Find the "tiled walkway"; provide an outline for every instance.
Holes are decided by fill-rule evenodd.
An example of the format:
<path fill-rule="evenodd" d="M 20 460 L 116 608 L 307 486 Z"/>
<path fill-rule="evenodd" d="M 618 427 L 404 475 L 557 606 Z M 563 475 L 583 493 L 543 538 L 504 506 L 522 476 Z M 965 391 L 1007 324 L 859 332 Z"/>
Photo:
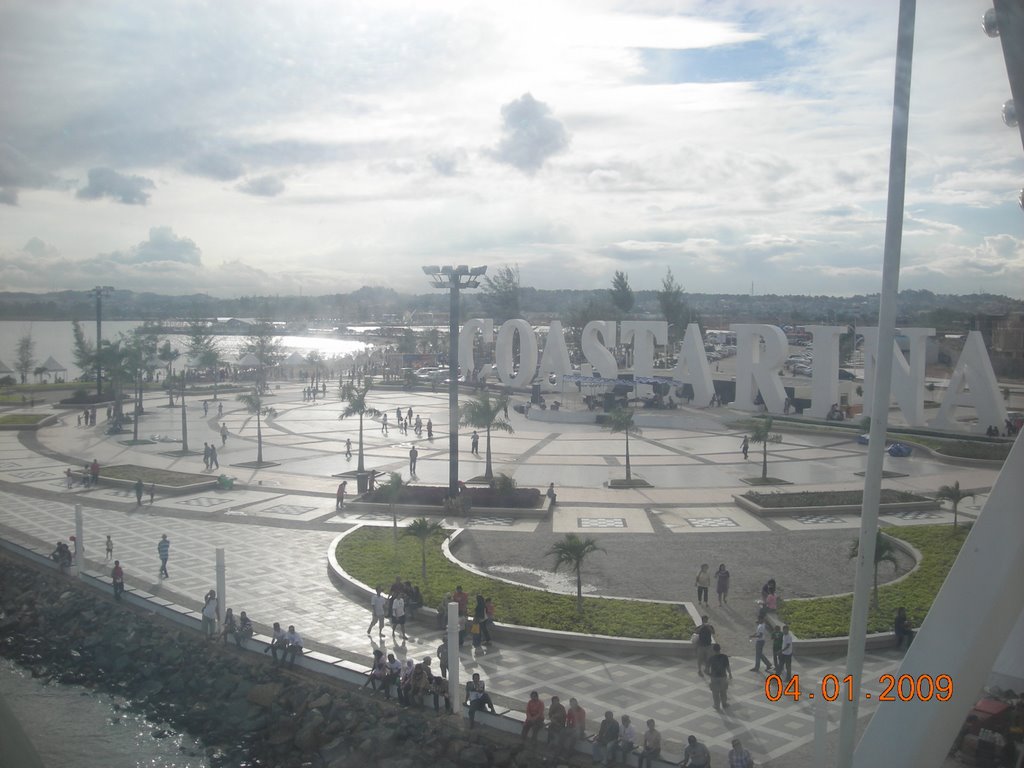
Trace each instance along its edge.
<path fill-rule="evenodd" d="M 227 604 L 248 611 L 258 623 L 295 623 L 312 646 L 352 660 L 367 661 L 374 646 L 366 635 L 368 612 L 335 589 L 327 577 L 326 550 L 335 536 L 355 523 L 380 522 L 375 515 L 335 515 L 333 474 L 355 467 L 342 456 L 345 437 L 356 439 L 357 420 L 337 421 L 342 406 L 333 396 L 325 403 L 303 403 L 297 390 L 281 389 L 277 396 L 278 417 L 264 427 L 264 456 L 280 465 L 260 471 L 236 466 L 255 459 L 255 424 L 229 400 L 223 420 L 232 433 L 220 454 L 221 468 L 246 487 L 164 498 L 138 508 L 132 493 L 116 489 L 66 489 L 63 473 L 68 464 L 51 456 L 74 457 L 76 467 L 96 457 L 102 465 L 132 463 L 201 472 L 201 456 L 168 457 L 168 444 L 130 446 L 72 422 L 40 431 L 37 441 L 0 431 L 0 532 L 4 537 L 43 549 L 74 533 L 73 503 L 83 503 L 88 554 L 102 560 L 102 539 L 109 533 L 130 581 L 190 607 L 214 584 L 214 549 L 224 547 L 227 554 Z M 559 504 L 546 529 L 558 533 L 581 531 L 598 538 L 626 533 L 749 534 L 780 526 L 793 532 L 857 528 L 857 517 L 825 514 L 762 521 L 732 505 L 731 493 L 743 492 L 742 478 L 760 471 L 759 462 L 744 462 L 738 450 L 741 433 L 724 425 L 716 431 L 649 430 L 631 446 L 633 470 L 656 487 L 613 492 L 602 485 L 621 474 L 621 438 L 584 425 L 537 424 L 512 413 L 516 434 L 493 436 L 495 469 L 513 475 L 521 485 L 558 486 Z M 525 643 L 497 643 L 489 653 L 463 653 L 464 675 L 479 670 L 500 699 L 520 707 L 534 687 L 544 695 L 577 696 L 595 722 L 605 709 L 630 714 L 636 723 L 655 717 L 674 754 L 690 732 L 699 735 L 722 764 L 731 739 L 739 735 L 761 765 L 803 765 L 814 727 L 811 703 L 766 700 L 762 678 L 750 672 L 752 647 L 738 640 L 747 620 L 721 615 L 713 620 L 730 626 L 734 676 L 729 710 L 721 715 L 711 708 L 710 693 L 688 660 L 585 651 Z M 402 435 L 393 425 L 387 439 L 373 422 L 366 423 L 367 467 L 407 473 L 407 453 L 413 440 L 419 446 L 419 482 L 447 483 L 447 407 L 443 395 L 380 394 L 373 404 L 392 413 L 398 404 L 434 421 L 435 441 Z M 787 434 L 783 443 L 770 448 L 770 471 L 804 487 L 861 487 L 865 448 L 833 436 Z M 995 471 L 961 468 L 925 458 L 893 460 L 907 476 L 886 482 L 885 486 L 930 491 L 957 478 L 966 488 L 985 489 L 993 483 Z M 178 436 L 181 412 L 155 407 L 164 400 L 152 398 L 143 433 Z M 399 656 L 432 654 L 441 636 L 435 628 L 413 623 L 409 642 L 397 648 Z M 843 658 L 809 658 L 798 651 L 795 669 L 807 680 L 842 671 Z M 491 531 L 531 532 L 541 523 L 480 517 L 450 522 Z M 204 420 L 198 402 L 190 411 L 190 448 L 216 439 L 217 420 Z M 897 668 L 895 653 L 868 654 L 865 691 L 876 690 L 879 675 Z M 172 539 L 168 581 L 157 580 L 156 542 L 164 532 Z M 463 437 L 462 477 L 483 473 L 482 461 L 468 455 L 468 437 Z M 911 525 L 950 519 L 946 511 L 886 521 Z M 983 499 L 973 499 L 960 511 L 976 515 Z M 838 707 L 829 712 L 832 730 L 838 723 Z"/>

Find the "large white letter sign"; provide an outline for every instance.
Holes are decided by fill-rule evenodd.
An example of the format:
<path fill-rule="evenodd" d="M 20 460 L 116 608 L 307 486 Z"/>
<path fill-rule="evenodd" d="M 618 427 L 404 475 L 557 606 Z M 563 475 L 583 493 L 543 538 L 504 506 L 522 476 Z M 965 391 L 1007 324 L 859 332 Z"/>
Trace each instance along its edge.
<path fill-rule="evenodd" d="M 617 378 L 618 368 L 616 361 L 610 350 L 616 346 L 616 336 L 617 326 L 614 321 L 599 321 L 595 320 L 587 323 L 581 334 L 581 346 L 583 354 L 588 364 L 592 367 L 591 371 L 586 370 L 586 365 L 581 373 L 588 376 L 595 369 L 601 377 L 609 379 Z"/>
<path fill-rule="evenodd" d="M 564 337 L 561 321 L 556 320 L 551 322 L 538 370 L 542 387 L 546 391 L 558 391 L 563 383 L 561 377 L 572 372 L 570 359 Z M 552 372 L 557 376 L 554 384 L 550 383 L 549 376 Z"/>
<path fill-rule="evenodd" d="M 931 422 L 931 426 L 946 429 L 963 429 L 955 420 L 955 409 L 959 406 L 971 406 L 976 410 L 977 421 L 972 430 L 982 434 L 987 428 L 994 426 L 1002 430 L 1006 419 L 1006 410 L 999 394 L 997 381 L 981 333 L 977 331 L 970 331 L 950 379 L 947 391 L 942 400 L 937 417 Z"/>
<path fill-rule="evenodd" d="M 668 321 L 622 321 L 620 325 L 620 341 L 624 344 L 633 341 L 633 364 L 632 369 L 634 376 L 650 377 L 654 375 L 654 353 L 656 344 L 666 345 L 668 337 Z M 635 396 L 648 395 L 654 390 L 649 385 L 636 386 Z"/>
<path fill-rule="evenodd" d="M 482 330 L 485 345 L 489 345 L 493 336 L 493 320 L 475 318 L 466 321 L 459 335 L 459 366 L 468 383 L 472 374 L 476 369 L 474 353 L 474 344 L 477 332 Z"/>
<path fill-rule="evenodd" d="M 499 330 L 496 341 L 495 354 L 498 376 L 502 383 L 508 385 L 527 386 L 533 381 L 536 371 L 538 348 L 536 336 L 530 324 L 522 319 L 507 320 Z M 518 333 L 520 340 L 519 373 L 514 377 L 513 338 Z"/>
<path fill-rule="evenodd" d="M 805 412 L 814 417 L 825 418 L 833 404 L 838 403 L 839 339 L 849 329 L 839 326 L 807 326 L 806 330 L 812 334 L 814 347 L 811 389 L 811 407 Z"/>
<path fill-rule="evenodd" d="M 767 410 L 774 413 L 782 413 L 786 396 L 778 374 L 786 358 L 788 343 L 783 331 L 777 326 L 762 324 L 730 324 L 730 330 L 736 333 L 737 343 L 736 399 L 733 407 L 753 412 L 758 409 L 754 401 L 759 390 Z M 762 340 L 764 344 L 763 356 L 761 346 Z"/>
<path fill-rule="evenodd" d="M 703 341 L 698 324 L 692 323 L 687 326 L 680 348 L 678 360 L 672 374 L 674 379 L 691 385 L 694 393 L 694 402 L 702 406 L 709 403 L 714 390 L 713 382 Z"/>
<path fill-rule="evenodd" d="M 909 328 L 897 330 L 897 334 L 908 338 L 910 357 L 908 362 L 895 340 L 893 346 L 892 379 L 890 385 L 891 396 L 896 402 L 908 424 L 917 427 L 925 426 L 922 387 L 925 375 L 927 338 L 934 335 L 934 329 Z M 864 393 L 864 416 L 871 417 L 874 373 L 878 355 L 878 327 L 860 329 L 864 337 L 865 378 Z"/>

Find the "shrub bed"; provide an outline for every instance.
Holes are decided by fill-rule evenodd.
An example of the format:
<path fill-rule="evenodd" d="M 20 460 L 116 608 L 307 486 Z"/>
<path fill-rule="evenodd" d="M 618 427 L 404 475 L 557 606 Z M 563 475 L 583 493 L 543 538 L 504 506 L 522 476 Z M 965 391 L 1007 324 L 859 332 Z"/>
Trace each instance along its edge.
<path fill-rule="evenodd" d="M 942 525 L 895 528 L 889 527 L 882 529 L 885 533 L 909 543 L 921 552 L 922 558 L 916 570 L 901 582 L 879 587 L 879 607 L 870 606 L 868 619 L 868 633 L 892 632 L 892 624 L 897 608 L 904 607 L 913 626 L 920 626 L 959 552 L 968 532 L 967 528 Z M 785 600 L 779 610 L 779 617 L 790 625 L 797 637 L 809 639 L 848 636 L 853 599 L 851 595 L 804 600 Z M 883 563 L 880 568 L 890 567 Z"/>
<path fill-rule="evenodd" d="M 816 492 L 807 491 L 799 492 L 761 493 L 752 491 L 742 494 L 743 498 L 748 499 L 762 507 L 775 509 L 789 507 L 862 505 L 863 492 L 858 490 L 850 491 Z M 928 498 L 907 492 L 888 489 L 882 489 L 880 499 L 881 504 L 931 501 Z"/>
<path fill-rule="evenodd" d="M 540 506 L 542 497 L 539 490 L 535 488 L 516 488 L 504 490 L 500 489 L 469 487 L 462 496 L 467 496 L 471 507 L 499 507 L 532 509 Z M 396 504 L 410 504 L 443 507 L 448 494 L 448 487 L 424 486 L 404 486 L 395 501 Z M 362 501 L 386 504 L 391 502 L 385 491 L 379 488 L 363 496 Z"/>
<path fill-rule="evenodd" d="M 202 483 L 212 483 L 215 478 L 210 475 L 187 473 L 128 464 L 129 465 L 116 465 L 108 467 L 101 467 L 101 478 L 135 481 L 141 478 L 145 484 L 153 483 L 164 486 L 173 487 L 187 486 Z"/>
<path fill-rule="evenodd" d="M 393 529 L 366 527 L 345 537 L 338 545 L 336 555 L 343 568 L 355 578 L 370 586 L 381 585 L 384 590 L 392 583 L 396 574 L 419 585 L 427 605 L 438 606 L 445 594 L 459 585 L 473 598 L 477 594 L 492 598 L 496 607 L 496 619 L 503 623 L 565 631 L 649 639 L 688 639 L 694 630 L 693 623 L 681 608 L 673 605 L 614 599 L 585 598 L 583 615 L 577 613 L 575 596 L 556 594 L 503 582 L 466 571 L 445 558 L 440 547 L 441 537 L 436 537 L 427 547 L 427 581 L 421 579 L 421 550 L 420 541 L 399 531 L 397 558 L 393 538 Z"/>

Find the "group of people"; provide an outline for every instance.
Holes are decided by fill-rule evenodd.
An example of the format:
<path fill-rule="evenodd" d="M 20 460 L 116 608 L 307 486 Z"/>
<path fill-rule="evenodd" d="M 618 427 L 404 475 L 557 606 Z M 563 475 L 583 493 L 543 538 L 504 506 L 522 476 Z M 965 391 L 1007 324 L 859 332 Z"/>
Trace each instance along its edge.
<path fill-rule="evenodd" d="M 447 626 L 448 605 L 453 602 L 457 604 L 459 624 L 458 628 L 459 648 L 463 647 L 466 639 L 470 637 L 474 649 L 479 650 L 485 645 L 490 646 L 492 642 L 492 631 L 494 626 L 495 608 L 492 598 L 476 594 L 473 611 L 469 610 L 470 595 L 462 589 L 462 585 L 457 585 L 454 593 L 446 593 L 438 607 L 438 617 L 439 627 L 443 629 Z"/>
<path fill-rule="evenodd" d="M 721 563 L 716 572 L 712 575 L 709 570 L 709 565 L 705 563 L 700 565 L 698 573 L 695 579 L 695 584 L 697 595 L 697 607 L 709 608 L 709 592 L 712 576 L 714 577 L 718 604 L 719 608 L 727 603 L 731 576 L 725 564 Z"/>
<path fill-rule="evenodd" d="M 98 486 L 100 471 L 100 465 L 95 458 L 90 464 L 85 464 L 80 472 L 80 480 L 82 487 L 86 488 Z M 74 486 L 74 472 L 70 467 L 65 470 L 65 475 L 66 485 L 69 490 Z"/>
<path fill-rule="evenodd" d="M 423 597 L 419 587 L 397 577 L 390 587 L 387 595 L 383 594 L 382 588 L 378 585 L 371 599 L 371 621 L 366 634 L 371 635 L 375 626 L 379 626 L 379 635 L 384 636 L 385 620 L 390 620 L 393 639 L 399 633 L 403 641 L 407 640 L 405 629 L 407 618 L 423 605 Z"/>
<path fill-rule="evenodd" d="M 407 435 L 411 428 L 417 437 L 421 437 L 424 429 L 424 423 L 420 415 L 416 414 L 414 419 L 413 407 L 409 406 L 403 414 L 401 407 L 396 407 L 395 412 L 395 421 L 401 434 Z M 387 435 L 389 426 L 387 413 L 381 414 L 381 430 L 382 434 Z M 432 421 L 429 417 L 425 424 L 428 439 L 433 439 L 433 425 Z"/>
<path fill-rule="evenodd" d="M 404 663 L 396 658 L 394 653 L 385 654 L 381 649 L 375 649 L 373 661 L 368 679 L 364 687 L 369 686 L 376 692 L 383 692 L 386 699 L 390 699 L 394 687 L 399 704 L 406 706 L 424 706 L 427 695 L 431 696 L 435 712 L 439 712 L 443 702 L 445 713 L 452 713 L 448 682 L 445 669 L 441 675 L 433 675 L 430 656 L 424 657 L 418 664 L 409 658 Z"/>
<path fill-rule="evenodd" d="M 216 446 L 210 443 L 204 442 L 204 447 L 203 456 L 204 466 L 206 470 L 219 469 L 219 463 Z"/>

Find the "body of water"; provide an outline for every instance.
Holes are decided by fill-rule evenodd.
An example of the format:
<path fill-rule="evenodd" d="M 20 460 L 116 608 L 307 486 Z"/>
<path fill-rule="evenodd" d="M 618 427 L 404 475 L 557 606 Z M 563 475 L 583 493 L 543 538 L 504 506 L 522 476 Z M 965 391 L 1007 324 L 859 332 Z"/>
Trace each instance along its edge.
<path fill-rule="evenodd" d="M 10 660 L 0 660 L 0 693 L 28 735 L 45 766 L 73 766 L 77 768 L 206 768 L 208 764 L 202 743 L 175 732 L 164 724 L 148 722 L 142 715 L 128 711 L 121 700 L 80 686 L 44 683 Z M 0 764 L 13 765 L 0 760 Z"/>
<path fill-rule="evenodd" d="M 19 339 L 29 334 L 35 343 L 34 354 L 37 367 L 51 357 L 68 370 L 66 380 L 73 380 L 84 373 L 74 365 L 72 323 L 68 321 L 0 321 L 0 360 L 12 369 L 16 367 L 16 352 Z M 369 345 L 361 341 L 319 336 L 280 336 L 281 342 L 287 354 L 297 350 L 303 356 L 315 350 L 326 360 L 352 355 L 364 351 Z M 103 337 L 108 340 L 116 339 L 120 333 L 129 334 L 142 325 L 140 321 L 105 321 L 102 325 Z M 216 336 L 223 354 L 228 361 L 237 359 L 239 347 L 245 342 L 245 336 Z M 184 355 L 188 341 L 187 335 L 166 335 L 172 346 Z M 82 322 L 82 328 L 87 339 L 95 343 L 96 327 L 94 322 Z M 30 374 L 29 381 L 33 383 L 37 379 Z"/>

